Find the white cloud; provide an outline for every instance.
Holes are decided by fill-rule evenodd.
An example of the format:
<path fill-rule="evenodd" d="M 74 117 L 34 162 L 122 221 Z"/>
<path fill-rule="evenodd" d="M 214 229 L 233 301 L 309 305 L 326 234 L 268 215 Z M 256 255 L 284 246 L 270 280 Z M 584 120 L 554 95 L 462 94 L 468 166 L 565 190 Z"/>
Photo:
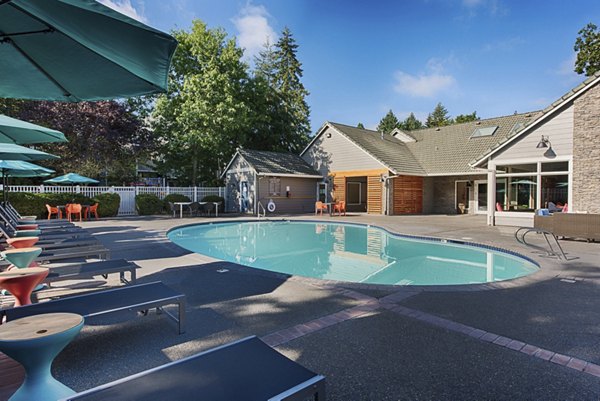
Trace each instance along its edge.
<path fill-rule="evenodd" d="M 463 0 L 462 2 L 464 6 L 469 8 L 474 7 L 476 7 L 482 4 L 483 0 Z"/>
<path fill-rule="evenodd" d="M 526 44 L 526 41 L 522 38 L 518 36 L 495 42 L 488 43 L 483 46 L 483 51 L 486 52 L 500 51 L 509 52 L 520 46 Z"/>
<path fill-rule="evenodd" d="M 147 18 L 143 14 L 143 3 L 139 2 L 138 3 L 142 9 L 141 13 L 131 4 L 131 0 L 97 0 L 102 4 L 127 16 L 143 23 L 148 23 Z"/>
<path fill-rule="evenodd" d="M 468 10 L 468 17 L 472 18 L 478 15 L 478 10 L 482 10 L 492 16 L 500 16 L 500 17 L 508 15 L 509 11 L 508 7 L 500 0 L 462 0 L 462 6 Z"/>
<path fill-rule="evenodd" d="M 397 71 L 393 74 L 396 81 L 394 86 L 394 90 L 399 93 L 415 97 L 433 97 L 442 92 L 456 85 L 456 80 L 453 76 L 445 72 L 444 66 L 446 62 L 442 59 L 432 58 L 426 64 L 427 73 L 422 73 L 414 75 L 403 71 Z M 449 60 L 455 63 L 453 56 Z"/>
<path fill-rule="evenodd" d="M 271 44 L 275 42 L 277 37 L 275 32 L 269 23 L 269 19 L 270 15 L 264 6 L 257 6 L 249 4 L 240 10 L 239 14 L 232 20 L 239 33 L 237 37 L 239 46 L 245 49 L 244 56 L 246 59 L 250 59 L 261 51 L 264 45 L 267 41 Z"/>

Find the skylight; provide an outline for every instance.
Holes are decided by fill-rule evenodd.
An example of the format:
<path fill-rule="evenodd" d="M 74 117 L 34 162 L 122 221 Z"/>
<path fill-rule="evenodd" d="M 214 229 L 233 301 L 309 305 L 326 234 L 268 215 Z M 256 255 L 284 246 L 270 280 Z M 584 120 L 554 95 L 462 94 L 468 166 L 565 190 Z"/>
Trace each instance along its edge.
<path fill-rule="evenodd" d="M 514 125 L 511 129 L 508 136 L 510 137 L 517 132 L 524 128 L 526 124 L 523 122 L 518 122 L 514 124 Z"/>
<path fill-rule="evenodd" d="M 498 128 L 498 126 L 494 126 L 490 127 L 484 127 L 475 129 L 475 130 L 470 137 L 471 138 L 483 137 L 490 136 L 494 135 L 495 132 Z"/>

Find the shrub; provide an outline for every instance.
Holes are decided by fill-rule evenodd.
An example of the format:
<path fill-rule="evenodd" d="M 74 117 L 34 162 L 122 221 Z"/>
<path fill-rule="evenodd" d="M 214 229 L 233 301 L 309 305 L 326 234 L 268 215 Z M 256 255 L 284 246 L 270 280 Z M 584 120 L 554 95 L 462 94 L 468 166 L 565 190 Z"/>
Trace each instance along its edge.
<path fill-rule="evenodd" d="M 224 211 L 224 198 L 220 196 L 216 195 L 208 195 L 204 197 L 203 197 L 201 201 L 204 202 L 220 202 L 219 206 L 218 207 L 218 212 L 221 213 Z"/>
<path fill-rule="evenodd" d="M 103 193 L 98 195 L 93 198 L 93 202 L 99 204 L 98 209 L 98 213 L 100 217 L 110 217 L 117 216 L 120 204 L 120 196 L 115 193 Z"/>
<path fill-rule="evenodd" d="M 140 194 L 135 197 L 136 208 L 139 215 L 151 215 L 160 214 L 163 209 L 164 202 L 154 194 Z"/>
<path fill-rule="evenodd" d="M 91 198 L 81 194 L 71 193 L 39 193 L 39 194 L 20 192 L 9 192 L 8 197 L 9 200 L 21 215 L 34 215 L 40 218 L 47 217 L 47 210 L 45 205 L 48 204 L 52 206 L 65 205 L 68 203 L 77 203 L 90 205 L 94 203 Z"/>

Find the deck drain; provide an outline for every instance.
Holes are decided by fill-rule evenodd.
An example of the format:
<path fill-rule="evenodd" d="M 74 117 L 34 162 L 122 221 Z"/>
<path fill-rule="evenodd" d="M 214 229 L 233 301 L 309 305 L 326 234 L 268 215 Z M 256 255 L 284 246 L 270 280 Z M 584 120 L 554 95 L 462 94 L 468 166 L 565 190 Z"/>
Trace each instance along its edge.
<path fill-rule="evenodd" d="M 220 273 L 225 273 L 229 272 L 229 270 L 224 268 L 220 269 L 218 269 L 217 272 Z"/>

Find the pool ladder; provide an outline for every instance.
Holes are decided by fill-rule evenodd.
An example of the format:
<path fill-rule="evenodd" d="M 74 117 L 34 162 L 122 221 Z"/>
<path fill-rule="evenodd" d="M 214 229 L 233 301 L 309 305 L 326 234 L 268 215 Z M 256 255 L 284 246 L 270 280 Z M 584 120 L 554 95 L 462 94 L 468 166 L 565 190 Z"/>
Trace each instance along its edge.
<path fill-rule="evenodd" d="M 537 228 L 525 227 L 521 227 L 516 230 L 514 235 L 516 240 L 520 243 L 532 248 L 536 249 L 540 251 L 546 252 L 548 256 L 555 256 L 566 261 L 569 260 L 568 259 L 556 236 L 551 232 L 543 229 Z M 547 245 L 548 245 L 548 249 L 537 245 L 531 244 L 526 241 L 526 235 L 532 232 L 543 235 Z"/>
<path fill-rule="evenodd" d="M 265 208 L 260 201 L 258 201 L 257 208 L 257 219 L 260 219 L 261 217 L 261 207 L 263 212 L 262 217 L 266 217 L 266 210 Z"/>

